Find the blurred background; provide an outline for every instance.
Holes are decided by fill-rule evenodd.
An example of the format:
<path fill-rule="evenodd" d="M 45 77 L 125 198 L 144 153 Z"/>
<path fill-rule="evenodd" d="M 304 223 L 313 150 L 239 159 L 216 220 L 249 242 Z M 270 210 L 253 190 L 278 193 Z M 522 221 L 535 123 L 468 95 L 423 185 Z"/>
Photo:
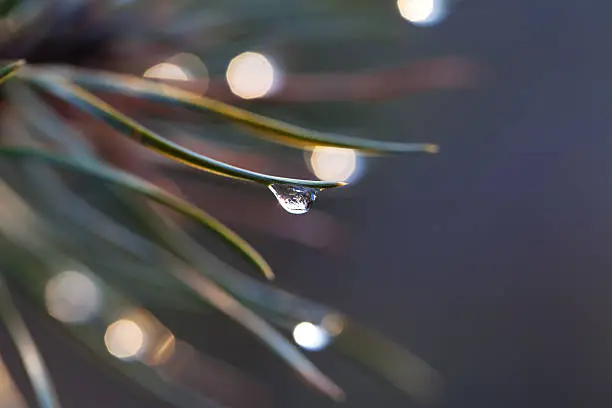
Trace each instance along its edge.
<path fill-rule="evenodd" d="M 262 252 L 277 272 L 277 286 L 337 308 L 385 333 L 434 367 L 445 381 L 441 407 L 600 407 L 612 405 L 611 257 L 608 245 L 612 243 L 612 189 L 606 176 L 610 165 L 610 59 L 605 50 L 612 31 L 609 21 L 612 5 L 605 2 L 502 0 L 382 0 L 68 1 L 50 1 L 43 21 L 1 47 L 3 58 L 26 57 L 30 63 L 67 63 L 158 79 L 301 126 L 378 140 L 439 143 L 439 155 L 365 157 L 354 151 L 322 148 L 307 152 L 262 142 L 211 120 L 197 121 L 186 115 L 184 125 L 172 128 L 172 139 L 224 161 L 275 174 L 353 181 L 347 188 L 322 194 L 308 215 L 298 216 L 284 212 L 268 191 L 195 173 L 160 159 L 86 121 L 90 142 L 107 160 L 187 197 L 241 234 Z M 336 405 L 308 388 L 256 340 L 222 316 L 161 309 L 154 311 L 170 328 L 200 351 L 187 350 L 171 369 L 187 383 L 231 407 L 330 407 Z M 64 407 L 168 407 L 116 378 L 80 354 L 25 301 L 16 296 L 55 380 Z M 390 386 L 323 349 L 307 355 L 347 391 L 346 408 L 419 406 Z M 163 112 L 154 107 L 118 98 L 111 101 L 161 133 L 169 127 Z M 2 328 L 0 349 L 27 401 L 34 401 L 13 345 Z M 83 183 L 81 192 L 95 195 L 95 184 Z M 3 407 L 20 406 L 7 396 Z"/>

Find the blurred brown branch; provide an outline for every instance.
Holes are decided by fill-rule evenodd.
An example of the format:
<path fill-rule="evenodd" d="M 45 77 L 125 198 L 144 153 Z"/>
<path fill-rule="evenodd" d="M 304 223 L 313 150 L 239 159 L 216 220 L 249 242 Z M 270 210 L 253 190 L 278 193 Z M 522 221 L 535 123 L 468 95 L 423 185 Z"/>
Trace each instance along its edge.
<path fill-rule="evenodd" d="M 359 73 L 299 74 L 290 74 L 283 79 L 283 85 L 279 92 L 262 99 L 271 101 L 288 102 L 341 101 L 361 101 L 384 100 L 404 97 L 412 93 L 430 90 L 471 88 L 480 85 L 484 78 L 484 70 L 475 62 L 463 57 L 442 57 L 414 62 L 402 66 Z M 225 81 L 218 79 L 211 81 L 206 95 L 212 98 L 229 101 L 236 101 L 240 99 L 231 93 Z M 172 85 L 181 86 L 180 81 L 173 81 Z M 197 85 L 193 91 L 199 91 Z"/>
<path fill-rule="evenodd" d="M 402 66 L 361 73 L 289 74 L 283 78 L 283 87 L 277 92 L 261 99 L 259 103 L 292 102 L 342 101 L 367 101 L 386 100 L 405 97 L 413 93 L 434 90 L 447 90 L 470 89 L 483 85 L 488 80 L 488 73 L 480 64 L 468 58 L 449 56 L 413 62 Z M 111 104 L 127 113 L 136 111 L 140 114 L 166 117 L 171 116 L 178 117 L 182 120 L 192 119 L 195 115 L 186 113 L 180 110 L 123 95 L 100 93 L 101 97 Z M 223 101 L 235 103 L 242 99 L 232 94 L 224 78 L 190 80 L 189 81 L 173 80 L 161 80 L 159 81 L 197 94 L 204 94 L 209 97 Z"/>

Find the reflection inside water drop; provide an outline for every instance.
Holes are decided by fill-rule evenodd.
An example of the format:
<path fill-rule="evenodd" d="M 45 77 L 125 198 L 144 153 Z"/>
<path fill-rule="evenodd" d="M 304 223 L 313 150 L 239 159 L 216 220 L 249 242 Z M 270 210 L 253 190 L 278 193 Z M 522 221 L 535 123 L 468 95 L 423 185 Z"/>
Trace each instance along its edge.
<path fill-rule="evenodd" d="M 288 212 L 292 214 L 303 214 L 309 211 L 317 197 L 317 193 L 321 190 L 314 188 L 281 184 L 273 184 L 268 187 L 273 193 L 282 207 Z"/>

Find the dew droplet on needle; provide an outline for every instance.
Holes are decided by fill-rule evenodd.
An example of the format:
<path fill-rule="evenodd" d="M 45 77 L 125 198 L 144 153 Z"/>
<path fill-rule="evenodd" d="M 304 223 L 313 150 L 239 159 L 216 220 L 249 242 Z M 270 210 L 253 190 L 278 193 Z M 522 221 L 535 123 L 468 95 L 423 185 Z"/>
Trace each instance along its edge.
<path fill-rule="evenodd" d="M 283 184 L 273 184 L 268 187 L 273 193 L 282 207 L 288 212 L 292 214 L 305 214 L 310 210 L 314 201 L 315 201 L 320 190 L 315 188 Z"/>

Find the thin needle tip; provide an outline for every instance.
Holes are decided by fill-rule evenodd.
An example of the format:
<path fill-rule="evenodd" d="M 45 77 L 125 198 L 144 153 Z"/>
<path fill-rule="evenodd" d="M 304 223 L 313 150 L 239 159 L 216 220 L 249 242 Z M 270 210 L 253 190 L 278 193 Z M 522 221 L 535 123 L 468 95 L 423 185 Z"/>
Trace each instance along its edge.
<path fill-rule="evenodd" d="M 329 396 L 334 402 L 338 403 L 342 403 L 346 401 L 346 394 L 340 387 L 336 386 L 335 386 L 327 391 Z"/>
<path fill-rule="evenodd" d="M 424 147 L 424 151 L 428 153 L 436 154 L 439 153 L 440 149 L 439 145 L 433 144 L 429 144 Z"/>
<path fill-rule="evenodd" d="M 263 270 L 263 273 L 265 277 L 268 281 L 274 281 L 276 278 L 276 276 L 272 270 L 268 268 Z"/>
<path fill-rule="evenodd" d="M 334 400 L 339 403 L 342 403 L 346 401 L 346 395 L 343 391 L 339 389 L 337 394 L 334 396 Z"/>
<path fill-rule="evenodd" d="M 313 383 L 318 390 L 329 397 L 332 400 L 337 403 L 345 402 L 346 398 L 346 395 L 343 389 L 337 385 L 332 381 L 326 378 L 318 380 L 316 380 Z"/>

